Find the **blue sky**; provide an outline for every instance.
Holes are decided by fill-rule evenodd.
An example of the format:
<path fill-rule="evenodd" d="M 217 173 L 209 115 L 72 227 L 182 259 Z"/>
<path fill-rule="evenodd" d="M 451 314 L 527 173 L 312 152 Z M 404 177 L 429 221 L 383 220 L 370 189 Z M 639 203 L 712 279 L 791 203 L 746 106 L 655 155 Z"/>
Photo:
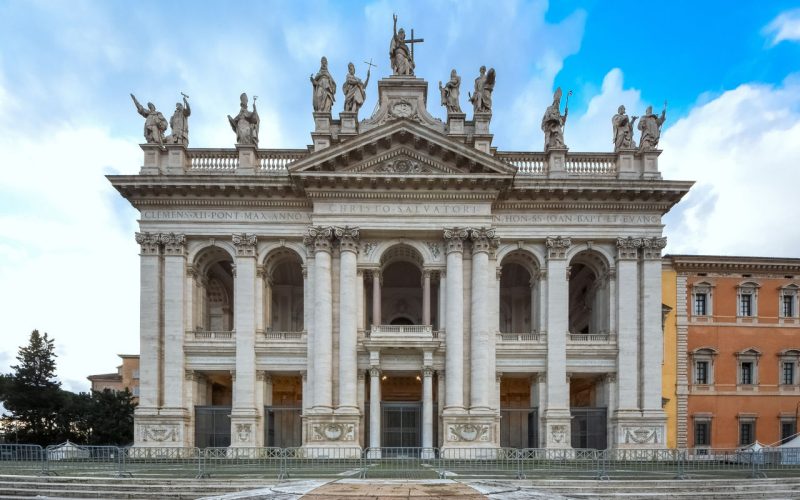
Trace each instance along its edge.
<path fill-rule="evenodd" d="M 694 2 L 508 1 L 289 2 L 33 1 L 0 0 L 0 284 L 0 302 L 4 316 L 0 371 L 5 371 L 32 328 L 48 331 L 57 341 L 60 375 L 69 389 L 87 389 L 86 374 L 113 371 L 117 353 L 138 352 L 138 248 L 133 239 L 138 214 L 106 183 L 104 173 L 137 173 L 141 163 L 142 121 L 127 95 L 131 92 L 169 115 L 182 90 L 191 96 L 191 147 L 233 147 L 234 137 L 224 117 L 237 111 L 240 92 L 259 96 L 262 147 L 305 147 L 312 127 L 310 74 L 315 73 L 324 54 L 340 87 L 351 60 L 363 79 L 368 59 L 375 63 L 362 118 L 374 108 L 377 79 L 390 74 L 387 55 L 393 11 L 399 15 L 399 24 L 426 41 L 416 48 L 417 75 L 430 82 L 430 113 L 444 118 L 435 87 L 455 67 L 463 79 L 461 106 L 481 64 L 497 69 L 492 126 L 495 145 L 504 150 L 541 150 L 543 140 L 538 121 L 556 86 L 573 90 L 565 139 L 572 151 L 610 151 L 610 117 L 621 103 L 633 114 L 670 102 L 662 140 L 661 170 L 666 178 L 698 181 L 691 194 L 665 218 L 670 252 L 797 257 L 800 231 L 794 221 L 800 168 L 800 2 Z M 344 99 L 340 90 L 333 111 L 340 111 Z"/>

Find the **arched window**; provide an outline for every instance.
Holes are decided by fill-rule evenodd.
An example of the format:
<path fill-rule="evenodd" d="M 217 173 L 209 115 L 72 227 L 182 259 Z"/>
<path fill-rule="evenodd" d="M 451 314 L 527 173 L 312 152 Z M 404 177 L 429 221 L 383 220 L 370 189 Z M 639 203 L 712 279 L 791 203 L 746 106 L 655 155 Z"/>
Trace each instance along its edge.
<path fill-rule="evenodd" d="M 199 252 L 193 265 L 195 278 L 193 284 L 193 309 L 192 314 L 194 327 L 197 331 L 220 332 L 229 332 L 233 330 L 234 298 L 233 258 L 225 251 L 219 247 L 209 247 Z"/>
<path fill-rule="evenodd" d="M 499 331 L 504 334 L 532 334 L 537 332 L 541 329 L 538 301 L 540 297 L 539 270 L 538 264 L 530 253 L 522 251 L 515 251 L 505 256 L 501 263 L 501 269 L 499 299 Z"/>
<path fill-rule="evenodd" d="M 610 298 L 608 264 L 600 254 L 591 250 L 586 250 L 579 253 L 571 260 L 569 270 L 569 333 L 574 334 L 607 334 L 610 329 Z"/>
<path fill-rule="evenodd" d="M 293 250 L 283 249 L 269 255 L 265 262 L 266 287 L 264 315 L 268 332 L 300 332 L 304 330 L 304 282 L 302 272 L 302 260 Z"/>

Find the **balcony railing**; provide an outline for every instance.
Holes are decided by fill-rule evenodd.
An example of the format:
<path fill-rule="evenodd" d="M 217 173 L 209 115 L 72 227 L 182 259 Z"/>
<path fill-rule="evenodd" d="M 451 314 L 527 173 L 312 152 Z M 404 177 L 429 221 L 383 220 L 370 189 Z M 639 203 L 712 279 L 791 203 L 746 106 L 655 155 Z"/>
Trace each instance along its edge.
<path fill-rule="evenodd" d="M 571 331 L 568 335 L 569 340 L 574 343 L 606 343 L 614 340 L 614 335 L 608 332 L 590 333 L 572 333 Z"/>
<path fill-rule="evenodd" d="M 515 333 L 505 332 L 501 332 L 497 334 L 498 336 L 498 340 L 505 342 L 538 342 L 544 338 L 539 332 L 525 332 Z"/>
<path fill-rule="evenodd" d="M 497 158 L 517 168 L 518 174 L 529 175 L 545 175 L 547 172 L 547 155 L 542 152 L 498 152 L 496 155 Z"/>
<path fill-rule="evenodd" d="M 597 152 L 599 153 L 567 153 L 561 172 L 568 176 L 580 176 L 613 177 L 617 175 L 617 155 L 613 153 Z M 549 172 L 548 157 L 545 152 L 497 152 L 496 157 L 501 160 L 515 167 L 519 175 L 528 176 L 547 176 Z"/>
<path fill-rule="evenodd" d="M 193 331 L 187 332 L 189 338 L 193 338 L 194 340 L 215 341 L 221 341 L 230 340 L 235 337 L 235 331 L 218 331 L 197 329 Z"/>
<path fill-rule="evenodd" d="M 225 149 L 190 149 L 189 156 L 190 171 L 194 172 L 209 173 L 220 173 L 235 172 L 239 163 L 239 155 L 237 150 Z"/>
<path fill-rule="evenodd" d="M 306 330 L 300 331 L 277 331 L 269 329 L 264 332 L 264 337 L 268 340 L 300 340 L 306 337 Z"/>
<path fill-rule="evenodd" d="M 433 330 L 432 325 L 373 325 L 371 329 L 364 331 L 366 338 L 377 339 L 398 338 L 415 339 L 439 339 L 439 330 Z"/>

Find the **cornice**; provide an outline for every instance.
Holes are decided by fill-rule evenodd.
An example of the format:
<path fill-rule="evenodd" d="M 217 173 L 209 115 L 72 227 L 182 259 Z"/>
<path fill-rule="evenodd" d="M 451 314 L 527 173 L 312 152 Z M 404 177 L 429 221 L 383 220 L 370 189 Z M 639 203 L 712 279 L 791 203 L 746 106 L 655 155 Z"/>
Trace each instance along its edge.
<path fill-rule="evenodd" d="M 370 199 L 383 200 L 387 199 L 400 200 L 447 200 L 470 201 L 494 201 L 497 196 L 497 192 L 440 192 L 433 193 L 421 192 L 393 192 L 371 191 L 354 191 L 338 190 L 336 191 L 312 191 L 307 193 L 309 199 L 361 199 L 366 200 Z"/>
<path fill-rule="evenodd" d="M 724 256 L 672 255 L 666 255 L 663 259 L 671 262 L 674 270 L 678 272 L 690 272 L 694 271 L 705 272 L 770 272 L 782 274 L 800 274 L 800 258 L 781 258 L 737 256 Z"/>

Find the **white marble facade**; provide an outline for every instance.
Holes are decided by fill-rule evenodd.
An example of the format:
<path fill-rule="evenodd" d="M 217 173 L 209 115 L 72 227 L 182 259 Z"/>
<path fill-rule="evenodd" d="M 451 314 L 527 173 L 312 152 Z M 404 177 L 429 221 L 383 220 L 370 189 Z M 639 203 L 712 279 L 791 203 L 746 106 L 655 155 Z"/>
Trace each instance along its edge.
<path fill-rule="evenodd" d="M 395 76 L 379 81 L 380 108 L 366 121 L 315 112 L 314 145 L 306 150 L 267 150 L 239 144 L 236 149 L 194 150 L 181 145 L 142 145 L 146 157 L 140 175 L 108 177 L 112 183 L 141 213 L 136 240 L 141 246 L 141 389 L 135 420 L 135 446 L 195 446 L 195 407 L 230 406 L 230 447 L 265 446 L 265 406 L 274 405 L 276 379 L 293 377 L 301 387 L 303 447 L 381 447 L 382 418 L 378 401 L 407 398 L 421 402 L 420 441 L 413 445 L 446 449 L 500 447 L 502 387 L 514 380 L 530 391 L 526 406 L 538 408 L 536 447 L 577 448 L 571 437 L 571 407 L 582 403 L 607 409 L 607 447 L 665 447 L 665 419 L 661 397 L 661 283 L 662 217 L 688 190 L 690 182 L 662 180 L 657 164 L 658 152 L 574 153 L 562 150 L 516 153 L 493 150 L 488 115 L 466 120 L 464 114 L 450 114 L 445 124 L 426 113 L 427 83 L 420 78 Z"/>

